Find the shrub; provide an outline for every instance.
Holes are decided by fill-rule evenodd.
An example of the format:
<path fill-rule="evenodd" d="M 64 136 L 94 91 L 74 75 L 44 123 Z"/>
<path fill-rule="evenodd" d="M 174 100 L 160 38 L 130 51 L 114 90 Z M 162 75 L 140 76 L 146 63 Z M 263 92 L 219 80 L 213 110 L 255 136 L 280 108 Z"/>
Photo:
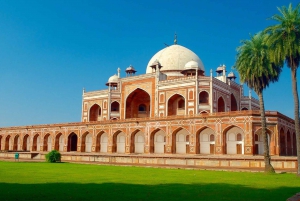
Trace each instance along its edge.
<path fill-rule="evenodd" d="M 52 150 L 52 151 L 45 155 L 46 161 L 52 163 L 57 162 L 61 162 L 61 153 L 60 155 L 59 151 L 55 150 Z"/>

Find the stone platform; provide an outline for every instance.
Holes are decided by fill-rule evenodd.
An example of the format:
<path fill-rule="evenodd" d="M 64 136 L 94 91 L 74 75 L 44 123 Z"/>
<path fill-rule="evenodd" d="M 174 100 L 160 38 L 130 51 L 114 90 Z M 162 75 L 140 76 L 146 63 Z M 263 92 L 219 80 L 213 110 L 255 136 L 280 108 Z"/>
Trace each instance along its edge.
<path fill-rule="evenodd" d="M 255 155 L 257 156 L 241 155 L 203 155 L 195 154 L 197 155 L 188 154 L 190 155 L 172 154 L 108 154 L 92 153 L 70 152 L 61 152 L 63 162 L 69 162 L 90 163 L 101 164 L 120 165 L 141 166 L 179 168 L 206 169 L 231 170 L 264 171 L 264 161 L 263 156 Z M 289 156 L 272 156 L 271 162 L 274 168 L 278 172 L 297 172 L 297 158 Z M 32 161 L 43 161 L 47 152 L 19 152 L 19 160 Z M 15 152 L 0 152 L 0 159 L 14 159 Z"/>

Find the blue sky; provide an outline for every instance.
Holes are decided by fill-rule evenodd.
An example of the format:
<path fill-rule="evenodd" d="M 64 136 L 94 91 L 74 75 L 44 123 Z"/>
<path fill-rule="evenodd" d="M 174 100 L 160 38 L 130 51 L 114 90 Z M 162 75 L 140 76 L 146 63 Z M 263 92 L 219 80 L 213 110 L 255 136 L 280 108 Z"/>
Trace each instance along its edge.
<path fill-rule="evenodd" d="M 254 34 L 275 22 L 266 18 L 278 13 L 277 8 L 292 2 L 295 6 L 299 1 L 271 0 L 250 1 L 236 0 L 195 0 L 188 1 L 154 0 L 150 1 L 142 0 L 131 1 L 67 0 L 36 1 L 32 0 L 0 0 L 0 95 L 0 127 L 71 122 L 81 122 L 81 113 L 82 89 L 89 91 L 104 89 L 108 78 L 117 72 L 117 68 L 121 67 L 121 77 L 125 76 L 125 68 L 132 64 L 136 69 L 138 74 L 145 74 L 147 63 L 156 52 L 165 47 L 164 43 L 172 45 L 175 31 L 178 37 L 178 43 L 194 51 L 201 59 L 205 67 L 208 76 L 210 69 L 214 70 L 221 64 L 225 64 L 229 70 L 235 64 L 236 50 L 242 39 L 249 39 L 249 34 Z M 276 110 L 288 116 L 293 117 L 293 99 L 290 78 L 290 70 L 285 66 L 278 83 L 273 84 L 264 92 L 266 110 Z"/>

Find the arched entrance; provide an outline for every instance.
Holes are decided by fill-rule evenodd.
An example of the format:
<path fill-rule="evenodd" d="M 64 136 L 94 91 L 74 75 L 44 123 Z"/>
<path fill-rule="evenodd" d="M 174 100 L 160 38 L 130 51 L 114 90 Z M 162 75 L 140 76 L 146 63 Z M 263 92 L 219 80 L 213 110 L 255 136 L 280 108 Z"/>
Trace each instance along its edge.
<path fill-rule="evenodd" d="M 5 149 L 6 151 L 10 150 L 10 149 L 12 143 L 11 141 L 11 137 L 12 136 L 8 135 L 5 140 Z"/>
<path fill-rule="evenodd" d="M 77 144 L 78 140 L 77 133 L 76 135 L 73 131 L 70 135 L 69 133 L 68 140 L 67 150 L 68 152 L 73 151 L 77 151 Z"/>
<path fill-rule="evenodd" d="M 280 131 L 280 138 L 279 136 L 280 142 L 280 155 L 285 156 L 286 154 L 286 138 L 283 128 L 281 128 Z"/>
<path fill-rule="evenodd" d="M 59 133 L 55 136 L 55 140 L 54 149 L 61 152 L 64 151 L 64 138 L 62 134 L 63 133 Z"/>
<path fill-rule="evenodd" d="M 91 152 L 92 150 L 92 134 L 88 133 L 85 137 L 85 152 Z"/>
<path fill-rule="evenodd" d="M 108 142 L 108 137 L 107 133 L 106 133 L 103 131 L 102 131 L 98 133 L 96 137 L 96 152 L 108 153 L 107 152 Z"/>
<path fill-rule="evenodd" d="M 143 132 L 140 131 L 140 130 L 136 130 L 138 131 L 133 132 L 131 136 L 131 153 L 144 153 L 144 147 L 145 141 Z"/>
<path fill-rule="evenodd" d="M 232 93 L 231 96 L 231 111 L 237 111 L 238 109 L 237 102 L 235 97 Z"/>
<path fill-rule="evenodd" d="M 168 101 L 168 116 L 179 115 L 185 115 L 185 100 L 183 96 L 178 94 L 176 94 L 172 96 Z"/>
<path fill-rule="evenodd" d="M 223 98 L 221 96 L 218 100 L 218 110 L 216 111 L 221 112 L 225 112 L 225 103 Z"/>
<path fill-rule="evenodd" d="M 293 152 L 292 151 L 293 154 L 291 155 L 296 156 L 297 154 L 297 150 L 296 141 L 296 137 L 294 132 L 292 136 L 293 146 L 293 150 L 292 148 Z"/>
<path fill-rule="evenodd" d="M 126 138 L 125 134 L 121 132 L 121 134 L 120 132 L 117 136 L 117 153 L 125 153 L 125 146 Z"/>
<path fill-rule="evenodd" d="M 199 141 L 199 149 L 198 153 L 203 154 L 214 154 L 215 152 L 215 132 L 210 128 L 205 128 L 205 129 L 201 131 L 197 137 L 200 139 L 198 141 L 196 138 L 196 142 Z"/>
<path fill-rule="evenodd" d="M 108 149 L 107 150 L 108 144 L 108 134 L 106 133 L 102 133 L 100 137 L 100 152 L 105 153 L 107 153 Z"/>
<path fill-rule="evenodd" d="M 209 96 L 208 92 L 204 91 L 202 91 L 201 93 L 200 91 L 199 98 L 199 103 L 202 104 L 209 104 Z"/>
<path fill-rule="evenodd" d="M 111 112 L 119 112 L 119 103 L 117 101 L 113 101 L 115 102 L 112 102 L 111 107 Z"/>
<path fill-rule="evenodd" d="M 287 146 L 286 145 L 287 148 L 287 153 L 286 151 L 287 155 L 287 156 L 291 156 L 292 154 L 292 137 L 290 132 L 288 130 L 287 135 L 287 142 L 286 140 L 287 144 L 286 142 Z"/>
<path fill-rule="evenodd" d="M 229 154 L 244 154 L 244 132 L 238 127 L 231 127 L 226 133 L 225 131 L 225 136 L 224 138 L 226 142 L 227 143 L 223 143 L 226 145 L 226 153 Z"/>
<path fill-rule="evenodd" d="M 44 136 L 43 147 L 43 151 L 51 151 L 52 147 L 52 139 L 50 134 L 49 133 Z"/>
<path fill-rule="evenodd" d="M 139 88 L 130 93 L 126 100 L 126 119 L 129 118 L 139 118 L 150 117 L 150 96 L 147 92 Z"/>
<path fill-rule="evenodd" d="M 101 109 L 99 105 L 98 104 L 94 104 L 90 109 L 89 114 L 89 121 L 98 121 L 98 117 L 101 116 Z"/>
<path fill-rule="evenodd" d="M 184 154 L 189 153 L 189 134 L 187 130 L 182 128 L 179 128 L 174 131 L 172 135 L 172 153 L 180 154 Z"/>
<path fill-rule="evenodd" d="M 40 139 L 40 135 L 38 134 L 36 134 L 33 138 L 32 151 L 40 151 L 40 141 L 41 143 Z"/>
<path fill-rule="evenodd" d="M 0 135 L 0 150 L 2 150 L 2 135 Z"/>
<path fill-rule="evenodd" d="M 23 151 L 29 151 L 30 149 L 30 145 L 29 147 L 30 143 L 30 138 L 28 134 L 26 134 L 23 139 L 23 146 L 22 147 Z"/>
<path fill-rule="evenodd" d="M 47 151 L 51 151 L 52 149 L 52 138 L 50 134 L 47 140 Z"/>
<path fill-rule="evenodd" d="M 160 154 L 165 153 L 166 135 L 166 134 L 163 130 L 157 129 L 153 131 L 150 136 L 150 153 L 155 153 Z"/>
<path fill-rule="evenodd" d="M 81 140 L 81 152 L 87 152 L 86 149 L 86 136 L 90 133 L 86 132 L 83 134 L 82 133 Z"/>
<path fill-rule="evenodd" d="M 15 151 L 20 150 L 20 139 L 19 135 L 16 135 L 14 139 L 13 146 L 13 150 Z"/>
<path fill-rule="evenodd" d="M 262 133 L 262 129 L 259 129 L 256 133 L 255 131 L 254 139 L 255 143 L 254 144 L 254 154 L 261 155 L 265 154 L 264 153 L 264 138 Z M 272 144 L 271 141 L 271 133 L 267 128 L 266 130 L 268 141 L 269 149 L 269 153 L 271 153 L 272 146 L 274 146 L 273 142 Z"/>
<path fill-rule="evenodd" d="M 124 133 L 121 131 L 117 131 L 113 136 L 113 141 L 112 152 L 121 153 L 125 153 L 125 149 L 126 137 L 125 133 Z"/>

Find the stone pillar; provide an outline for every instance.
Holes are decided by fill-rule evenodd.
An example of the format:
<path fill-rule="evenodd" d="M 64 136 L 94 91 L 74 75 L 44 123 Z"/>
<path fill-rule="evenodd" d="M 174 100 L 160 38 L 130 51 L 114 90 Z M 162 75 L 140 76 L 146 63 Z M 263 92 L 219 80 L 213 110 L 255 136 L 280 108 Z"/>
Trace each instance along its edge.
<path fill-rule="evenodd" d="M 112 147 L 113 146 L 109 145 L 108 144 L 107 153 L 112 153 Z"/>
<path fill-rule="evenodd" d="M 150 152 L 150 146 L 149 145 L 145 145 L 144 148 L 144 153 L 149 154 Z"/>
<path fill-rule="evenodd" d="M 213 85 L 212 87 L 213 83 L 212 70 L 211 68 L 210 73 L 210 90 L 209 99 L 210 109 L 210 113 L 211 113 L 215 112 L 213 110 Z"/>
<path fill-rule="evenodd" d="M 195 86 L 196 86 L 195 97 L 196 105 L 195 103 L 196 107 L 195 114 L 199 114 L 199 88 L 198 83 L 199 85 L 198 78 L 198 69 L 196 69 L 196 76 L 195 80 L 196 84 Z"/>

